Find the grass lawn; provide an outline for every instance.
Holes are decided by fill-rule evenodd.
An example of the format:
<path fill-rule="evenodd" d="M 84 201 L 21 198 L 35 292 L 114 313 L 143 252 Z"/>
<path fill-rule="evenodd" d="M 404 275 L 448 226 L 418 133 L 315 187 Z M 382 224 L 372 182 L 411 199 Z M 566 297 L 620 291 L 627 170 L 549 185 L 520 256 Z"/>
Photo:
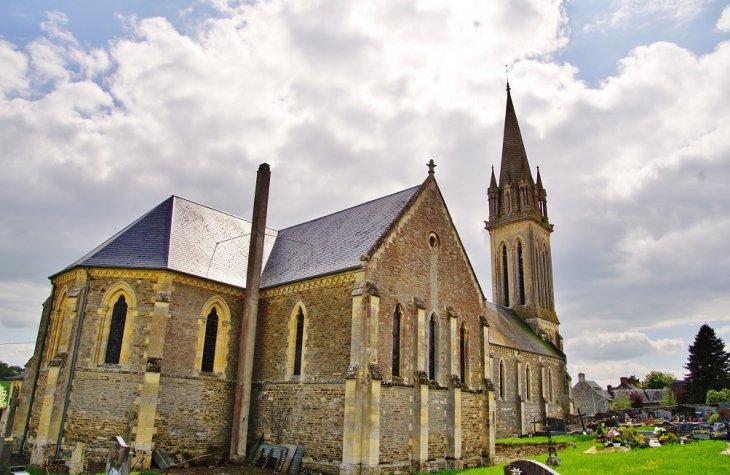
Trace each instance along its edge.
<path fill-rule="evenodd" d="M 730 456 L 720 454 L 729 447 L 726 441 L 705 441 L 684 445 L 668 445 L 656 448 L 638 449 L 623 453 L 593 454 L 583 454 L 584 451 L 595 445 L 589 436 L 560 436 L 553 438 L 555 442 L 575 442 L 576 446 L 557 452 L 563 466 L 553 468 L 562 475 L 586 474 L 621 474 L 630 473 L 643 474 L 726 475 L 730 473 Z M 492 467 L 470 469 L 459 471 L 459 475 L 502 475 L 504 464 Z M 500 439 L 497 443 L 535 443 L 546 442 L 546 437 L 528 439 Z M 548 454 L 530 458 L 545 463 Z"/>

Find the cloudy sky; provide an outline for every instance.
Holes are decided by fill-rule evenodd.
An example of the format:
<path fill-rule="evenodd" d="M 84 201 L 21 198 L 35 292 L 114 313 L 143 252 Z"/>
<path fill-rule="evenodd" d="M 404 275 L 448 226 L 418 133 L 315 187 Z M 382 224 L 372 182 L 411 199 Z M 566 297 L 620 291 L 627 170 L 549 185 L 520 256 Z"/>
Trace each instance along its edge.
<path fill-rule="evenodd" d="M 618 377 L 662 370 L 682 375 L 688 347 L 703 322 L 712 326 L 725 341 L 730 341 L 730 253 L 725 239 L 730 235 L 730 8 L 725 0 L 497 0 L 484 1 L 392 0 L 368 2 L 333 0 L 234 2 L 223 0 L 110 1 L 10 0 L 0 6 L 0 360 L 22 366 L 30 355 L 35 337 L 42 303 L 51 289 L 47 279 L 172 194 L 250 218 L 255 171 L 262 161 L 273 165 L 269 225 L 280 229 L 421 183 L 429 158 L 437 162 L 436 177 L 484 290 L 490 294 L 487 188 L 491 166 L 499 167 L 505 100 L 505 64 L 531 166 L 540 166 L 555 230 L 552 239 L 557 309 L 573 379 L 579 371 L 602 384 L 618 383 Z"/>

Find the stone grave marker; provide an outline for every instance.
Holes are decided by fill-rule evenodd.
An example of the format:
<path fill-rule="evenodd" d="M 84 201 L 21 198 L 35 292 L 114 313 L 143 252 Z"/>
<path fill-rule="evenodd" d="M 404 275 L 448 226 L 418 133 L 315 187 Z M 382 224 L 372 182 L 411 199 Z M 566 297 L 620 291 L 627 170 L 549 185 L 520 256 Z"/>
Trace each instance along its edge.
<path fill-rule="evenodd" d="M 657 417 L 666 420 L 670 420 L 672 416 L 671 412 L 659 409 L 657 409 L 656 414 L 657 412 Z"/>
<path fill-rule="evenodd" d="M 119 436 L 114 436 L 110 439 L 112 442 L 109 451 L 106 466 L 106 475 L 129 475 L 129 459 L 130 447 L 125 442 L 123 438 Z"/>
<path fill-rule="evenodd" d="M 533 460 L 518 460 L 507 464 L 504 468 L 504 475 L 559 475 L 557 472 L 548 466 Z"/>
<path fill-rule="evenodd" d="M 13 448 L 14 438 L 10 437 L 8 438 L 0 437 L 0 474 L 4 474 L 7 469 L 10 460 L 11 452 Z"/>

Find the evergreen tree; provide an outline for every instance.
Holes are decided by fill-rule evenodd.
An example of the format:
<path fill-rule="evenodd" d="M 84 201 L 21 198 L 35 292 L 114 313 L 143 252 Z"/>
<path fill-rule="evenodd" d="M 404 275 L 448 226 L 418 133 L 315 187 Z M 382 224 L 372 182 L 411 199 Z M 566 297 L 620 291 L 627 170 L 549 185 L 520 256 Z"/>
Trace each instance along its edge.
<path fill-rule="evenodd" d="M 707 390 L 720 390 L 730 385 L 730 355 L 725 350 L 725 345 L 722 339 L 716 336 L 715 331 L 704 323 L 700 328 L 694 342 L 689 348 L 689 357 L 685 368 L 690 372 L 685 377 L 690 401 L 694 403 L 705 403 Z"/>

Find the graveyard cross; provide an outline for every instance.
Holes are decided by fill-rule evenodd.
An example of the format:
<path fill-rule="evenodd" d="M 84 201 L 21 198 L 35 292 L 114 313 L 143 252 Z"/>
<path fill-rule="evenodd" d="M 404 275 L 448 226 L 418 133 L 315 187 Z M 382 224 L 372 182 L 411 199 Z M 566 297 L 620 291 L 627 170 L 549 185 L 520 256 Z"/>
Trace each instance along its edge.
<path fill-rule="evenodd" d="M 560 466 L 561 462 L 557 454 L 557 449 L 556 451 L 555 445 L 552 439 L 551 428 L 548 420 L 546 415 L 545 422 L 545 426 L 547 431 L 548 443 L 548 458 L 546 464 L 550 466 Z"/>
<path fill-rule="evenodd" d="M 581 413 L 580 408 L 577 408 L 578 415 L 583 429 L 584 434 L 586 431 L 586 429 L 583 418 L 584 414 Z"/>
<path fill-rule="evenodd" d="M 536 425 L 540 423 L 535 417 L 531 423 L 533 426 L 533 433 L 535 433 L 537 432 L 536 427 Z"/>

